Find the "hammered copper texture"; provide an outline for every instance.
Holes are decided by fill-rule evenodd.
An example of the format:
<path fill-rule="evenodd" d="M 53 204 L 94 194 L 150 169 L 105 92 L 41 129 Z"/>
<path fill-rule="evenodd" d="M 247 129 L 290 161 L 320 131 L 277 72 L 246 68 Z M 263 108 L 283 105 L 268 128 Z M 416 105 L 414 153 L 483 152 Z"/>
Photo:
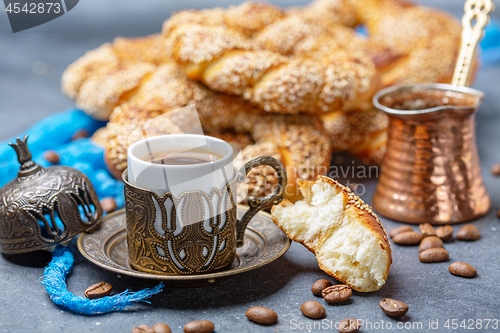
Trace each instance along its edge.
<path fill-rule="evenodd" d="M 453 224 L 474 219 L 486 214 L 490 207 L 490 199 L 483 182 L 475 138 L 475 113 L 482 99 L 482 94 L 476 90 L 461 87 L 459 91 L 468 93 L 476 100 L 473 107 L 459 107 L 448 105 L 425 110 L 412 111 L 407 114 L 400 110 L 394 110 L 389 107 L 378 107 L 383 111 L 387 112 L 390 118 L 387 150 L 373 201 L 374 209 L 383 216 L 398 221 L 416 224 L 427 222 L 433 224 Z M 408 87 L 392 87 L 374 96 L 380 100 L 386 94 L 393 93 L 399 89 L 408 89 Z M 426 85 L 434 89 L 446 89 L 450 91 L 458 88 L 451 85 Z"/>
<path fill-rule="evenodd" d="M 128 264 L 128 253 L 125 211 L 120 210 L 105 217 L 99 230 L 89 234 L 84 232 L 78 239 L 78 248 L 82 255 L 96 265 L 113 272 L 138 278 L 161 280 L 169 287 L 177 286 L 182 287 L 209 284 L 223 280 L 233 275 L 249 271 L 268 264 L 282 256 L 288 250 L 291 242 L 281 230 L 273 223 L 270 214 L 263 212 L 257 213 L 249 223 L 244 236 L 244 245 L 236 250 L 236 255 L 229 270 L 214 273 L 191 275 L 166 275 L 137 271 Z M 249 207 L 237 206 L 237 213 L 240 218 Z"/>

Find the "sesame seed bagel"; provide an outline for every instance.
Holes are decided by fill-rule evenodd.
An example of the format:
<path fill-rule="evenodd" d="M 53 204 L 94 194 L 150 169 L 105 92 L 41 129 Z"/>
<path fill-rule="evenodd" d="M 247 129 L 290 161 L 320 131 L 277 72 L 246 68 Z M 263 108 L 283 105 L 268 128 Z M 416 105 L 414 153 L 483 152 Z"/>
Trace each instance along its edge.
<path fill-rule="evenodd" d="M 387 278 L 392 261 L 390 245 L 383 227 L 379 219 L 367 205 L 348 188 L 343 186 L 333 179 L 320 175 L 315 182 L 300 182 L 300 189 L 303 193 L 304 199 L 293 204 L 286 199 L 273 207 L 271 212 L 274 223 L 284 231 L 290 239 L 299 242 L 315 254 L 320 268 L 328 274 L 357 291 L 364 292 L 376 291 L 383 286 Z"/>

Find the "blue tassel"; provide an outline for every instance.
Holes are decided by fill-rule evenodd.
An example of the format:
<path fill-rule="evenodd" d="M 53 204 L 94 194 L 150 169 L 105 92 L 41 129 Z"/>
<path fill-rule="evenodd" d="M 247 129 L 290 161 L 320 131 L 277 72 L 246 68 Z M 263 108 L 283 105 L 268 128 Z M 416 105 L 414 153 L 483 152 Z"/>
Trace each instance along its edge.
<path fill-rule="evenodd" d="M 44 285 L 50 297 L 55 304 L 68 308 L 71 311 L 78 314 L 91 315 L 102 314 L 116 311 L 120 311 L 129 306 L 141 301 L 149 303 L 146 299 L 162 291 L 163 285 L 162 283 L 151 289 L 146 289 L 136 292 L 132 292 L 128 290 L 113 296 L 109 296 L 98 299 L 91 300 L 75 296 L 67 290 L 66 277 L 71 271 L 74 261 L 72 250 L 59 244 L 53 252 L 53 257 L 51 261 L 45 269 L 43 276 L 40 280 L 41 284 Z"/>

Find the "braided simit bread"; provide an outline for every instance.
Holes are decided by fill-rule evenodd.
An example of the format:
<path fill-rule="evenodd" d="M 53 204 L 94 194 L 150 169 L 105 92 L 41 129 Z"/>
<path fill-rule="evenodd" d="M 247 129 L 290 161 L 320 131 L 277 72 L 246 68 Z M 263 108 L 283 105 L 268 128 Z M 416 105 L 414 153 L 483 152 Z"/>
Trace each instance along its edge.
<path fill-rule="evenodd" d="M 171 32 L 168 39 L 173 57 L 184 69 L 189 78 L 200 81 L 216 91 L 242 96 L 265 111 L 281 113 L 294 113 L 303 112 L 316 114 L 339 109 L 354 109 L 370 100 L 371 94 L 364 94 L 368 89 L 366 82 L 372 82 L 376 86 L 375 68 L 372 63 L 372 70 L 360 71 L 361 66 L 345 66 L 339 64 L 350 61 L 350 55 L 341 49 L 322 55 L 316 59 L 290 58 L 283 56 L 276 52 L 261 49 L 256 43 L 231 30 L 222 27 L 189 24 L 178 27 Z M 355 57 L 352 63 L 359 63 Z"/>
<path fill-rule="evenodd" d="M 381 164 L 386 148 L 388 122 L 388 118 L 386 114 L 373 108 L 365 111 L 353 111 L 349 112 L 339 111 L 331 112 L 320 116 L 324 127 L 330 138 L 331 147 L 334 152 L 347 151 L 352 155 L 362 159 L 367 163 Z"/>
<path fill-rule="evenodd" d="M 206 133 L 238 141 L 240 145 L 255 144 L 252 151 L 257 151 L 262 144 L 264 150 L 277 149 L 275 144 L 261 139 L 256 144 L 257 132 L 250 128 L 259 123 L 252 120 L 265 114 L 236 97 L 211 92 L 198 84 L 185 79 L 184 74 L 170 71 L 168 75 L 154 75 L 164 64 L 171 63 L 172 37 L 188 26 L 201 26 L 217 29 L 223 34 L 231 33 L 244 46 L 242 51 L 228 51 L 221 57 L 220 62 L 236 58 L 235 52 L 251 54 L 257 52 L 270 55 L 251 72 L 267 79 L 268 71 L 275 72 L 291 64 L 299 78 L 303 74 L 302 69 L 337 68 L 338 78 L 327 91 L 325 102 L 318 99 L 310 104 L 303 102 L 315 94 L 281 96 L 280 103 L 261 101 L 270 104 L 269 109 L 282 107 L 281 103 L 294 112 L 305 106 L 308 112 L 321 114 L 321 120 L 330 137 L 333 150 L 347 150 L 359 157 L 380 161 L 385 149 L 386 134 L 384 116 L 371 109 L 369 98 L 378 86 L 379 76 L 384 84 L 436 81 L 445 82 L 450 78 L 458 47 L 459 25 L 448 15 L 397 0 L 317 0 L 306 7 L 285 10 L 266 4 L 249 2 L 230 8 L 179 12 L 164 23 L 162 35 L 154 35 L 143 38 L 118 38 L 112 43 L 91 51 L 67 68 L 62 79 L 63 92 L 76 100 L 78 106 L 98 119 L 108 119 L 114 108 L 123 108 L 140 118 L 146 113 L 149 120 L 154 114 L 143 110 L 154 110 L 158 114 L 194 103 L 200 111 L 205 110 L 212 117 L 205 117 L 203 125 Z M 244 94 L 248 85 L 253 85 L 256 79 L 252 76 L 218 74 L 215 65 L 209 83 L 223 91 L 235 89 L 238 94 Z M 108 148 L 107 160 L 112 168 L 123 169 L 124 159 L 123 151 Z M 370 33 L 370 38 L 362 39 L 350 28 L 359 24 L 365 24 Z M 108 127 L 120 127 L 120 132 L 126 133 L 125 127 L 133 128 L 134 119 L 129 119 L 122 125 L 112 121 Z M 230 77 L 235 81 L 228 84 L 223 77 Z M 299 123 L 306 118 L 301 117 L 293 121 Z M 176 80 L 180 80 L 184 83 L 176 87 Z M 337 108 L 355 109 L 349 112 Z M 263 186 L 256 186 L 256 191 L 260 191 Z M 237 118 L 240 113 L 244 114 L 244 118 Z M 288 101 L 288 97 L 300 100 Z M 148 89 L 154 94 L 145 94 Z M 248 62 L 255 62 L 251 56 Z M 263 128 L 268 123 L 261 122 Z"/>
<path fill-rule="evenodd" d="M 381 76 L 382 85 L 404 84 L 433 82 L 450 83 L 460 46 L 461 34 L 461 24 L 453 17 L 445 12 L 420 6 L 407 1 L 399 0 L 317 0 L 307 6 L 299 9 L 290 9 L 292 13 L 313 22 L 326 30 L 338 30 L 337 25 L 352 27 L 359 25 L 364 25 L 369 33 L 365 50 L 372 55 Z"/>
<path fill-rule="evenodd" d="M 318 175 L 326 173 L 329 167 L 331 152 L 329 141 L 322 128 L 321 122 L 315 117 L 304 115 L 289 115 L 269 114 L 256 109 L 238 97 L 215 93 L 188 79 L 175 63 L 167 63 L 158 67 L 148 80 L 136 92 L 131 102 L 124 103 L 114 109 L 106 128 L 106 133 L 99 132 L 98 140 L 105 145 L 107 164 L 117 177 L 126 168 L 126 152 L 129 145 L 143 137 L 128 137 L 138 125 L 144 124 L 148 136 L 173 133 L 183 133 L 192 131 L 189 127 L 190 122 L 168 111 L 192 104 L 196 105 L 201 124 L 208 134 L 235 141 L 243 147 L 242 155 L 245 160 L 261 155 L 267 155 L 275 157 L 285 165 L 289 181 L 285 195 L 293 201 L 301 197 L 297 187 L 297 180 L 313 179 Z M 264 195 L 276 182 L 273 169 L 269 167 L 259 167 L 249 174 L 248 190 L 250 195 Z"/>
<path fill-rule="evenodd" d="M 278 74 L 290 74 L 279 60 L 272 61 L 257 68 L 250 63 L 265 57 L 256 47 L 282 54 L 311 60 L 317 63 L 328 63 L 336 59 L 335 66 L 351 72 L 349 84 L 340 89 L 338 85 L 333 88 L 345 92 L 339 98 L 340 104 L 322 103 L 312 99 L 308 109 L 298 111 L 316 113 L 332 110 L 338 105 L 344 109 L 366 108 L 366 104 L 358 101 L 368 102 L 379 81 L 385 86 L 398 83 L 449 82 L 460 44 L 460 27 L 457 21 L 447 14 L 398 0 L 317 0 L 310 5 L 299 9 L 291 9 L 284 13 L 275 7 L 258 3 L 249 3 L 225 10 L 219 8 L 208 10 L 179 12 L 165 22 L 163 32 L 173 38 L 173 52 L 177 60 L 184 65 L 191 78 L 200 80 L 213 89 L 243 96 L 267 111 L 295 113 L 300 107 L 300 96 L 291 103 L 277 89 L 291 94 L 296 91 L 287 89 L 286 82 L 275 82 L 279 87 L 273 85 L 272 80 L 279 80 Z M 367 39 L 360 38 L 349 27 L 364 23 L 371 36 Z M 252 38 L 252 46 L 238 41 L 236 35 Z M 254 87 L 265 73 L 265 85 L 256 93 Z M 356 104 L 349 103 L 350 97 L 345 95 L 347 91 L 356 96 Z M 379 75 L 375 75 L 366 58 L 372 60 Z M 188 48 L 194 43 L 202 40 L 207 43 Z M 315 96 L 316 92 L 312 91 L 302 99 Z M 304 75 L 309 73 L 307 68 L 300 73 Z M 197 31 L 195 26 L 205 26 Z M 267 72 L 277 72 L 275 77 Z M 257 22 L 249 27 L 248 22 Z M 189 57 L 194 54 L 200 57 Z"/>
<path fill-rule="evenodd" d="M 107 120 L 114 107 L 129 100 L 138 87 L 156 70 L 156 65 L 167 61 L 166 54 L 163 47 L 164 39 L 161 35 L 152 35 L 147 37 L 127 39 L 123 38 L 116 38 L 112 44 L 107 43 L 94 50 L 89 51 L 83 56 L 73 63 L 64 71 L 61 81 L 62 91 L 71 98 L 76 100 L 76 105 L 95 118 L 101 120 Z"/>

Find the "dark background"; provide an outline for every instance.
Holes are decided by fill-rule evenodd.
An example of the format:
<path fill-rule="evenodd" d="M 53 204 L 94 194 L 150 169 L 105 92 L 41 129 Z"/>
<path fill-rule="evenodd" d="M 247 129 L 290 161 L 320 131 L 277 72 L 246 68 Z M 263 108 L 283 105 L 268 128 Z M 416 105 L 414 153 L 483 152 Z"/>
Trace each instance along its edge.
<path fill-rule="evenodd" d="M 38 281 L 50 256 L 14 260 L 0 255 L 0 332 L 130 332 L 133 327 L 141 323 L 152 325 L 159 321 L 169 323 L 174 332 L 180 332 L 183 325 L 191 320 L 210 319 L 216 324 L 217 332 L 291 332 L 290 320 L 294 319 L 307 323 L 313 321 L 302 316 L 299 310 L 300 304 L 313 298 L 309 288 L 316 279 L 327 277 L 319 269 L 313 255 L 298 244 L 292 244 L 290 251 L 282 258 L 263 268 L 237 276 L 214 286 L 189 289 L 168 289 L 152 299 L 152 305 L 142 305 L 126 312 L 93 317 L 75 315 L 62 310 L 53 304 Z M 339 306 L 327 306 L 327 319 L 338 321 L 347 317 L 368 319 L 373 322 L 390 321 L 395 326 L 397 321 L 384 315 L 377 306 L 382 297 L 397 298 L 409 304 L 410 310 L 403 322 L 423 322 L 425 329 L 429 320 L 439 320 L 440 332 L 448 331 L 442 327 L 447 319 L 500 319 L 500 252 L 499 221 L 495 212 L 500 206 L 500 179 L 492 177 L 489 171 L 491 165 L 500 161 L 499 145 L 500 139 L 500 65 L 481 68 L 475 87 L 485 92 L 487 97 L 477 116 L 479 153 L 482 161 L 484 178 L 493 202 L 492 209 L 488 215 L 476 222 L 484 238 L 474 243 L 455 242 L 444 246 L 450 251 L 451 261 L 465 261 L 475 266 L 480 274 L 476 279 L 469 280 L 451 276 L 447 270 L 449 263 L 421 264 L 418 260 L 418 249 L 393 246 L 394 262 L 386 285 L 378 292 L 367 294 L 355 293 L 350 304 Z M 12 34 L 5 11 L 0 10 L 0 141 L 11 137 L 25 130 L 33 123 L 51 113 L 71 108 L 74 104 L 60 92 L 60 78 L 64 69 L 85 52 L 113 39 L 117 36 L 142 36 L 160 31 L 162 22 L 174 11 L 185 8 L 197 8 L 229 5 L 240 3 L 236 1 L 123 1 L 82 0 L 72 11 L 55 20 L 29 30 Z M 88 285 L 104 280 L 113 283 L 118 291 L 130 288 L 137 289 L 154 285 L 147 282 L 125 277 L 119 279 L 113 274 L 92 265 L 77 253 L 74 271 L 68 280 L 69 290 L 80 296 Z M 248 322 L 244 315 L 247 308 L 256 305 L 270 307 L 278 313 L 280 320 L 276 326 L 262 327 Z M 459 18 L 462 14 L 463 1 L 453 0 L 427 1 L 421 3 L 445 9 Z M 366 192 L 362 197 L 370 204 L 376 179 L 354 180 L 366 186 Z M 307 1 L 271 1 L 280 5 L 302 5 Z M 389 230 L 400 224 L 383 219 L 384 226 Z M 493 16 L 500 19 L 500 10 Z M 460 329 L 450 331 L 471 331 Z"/>

